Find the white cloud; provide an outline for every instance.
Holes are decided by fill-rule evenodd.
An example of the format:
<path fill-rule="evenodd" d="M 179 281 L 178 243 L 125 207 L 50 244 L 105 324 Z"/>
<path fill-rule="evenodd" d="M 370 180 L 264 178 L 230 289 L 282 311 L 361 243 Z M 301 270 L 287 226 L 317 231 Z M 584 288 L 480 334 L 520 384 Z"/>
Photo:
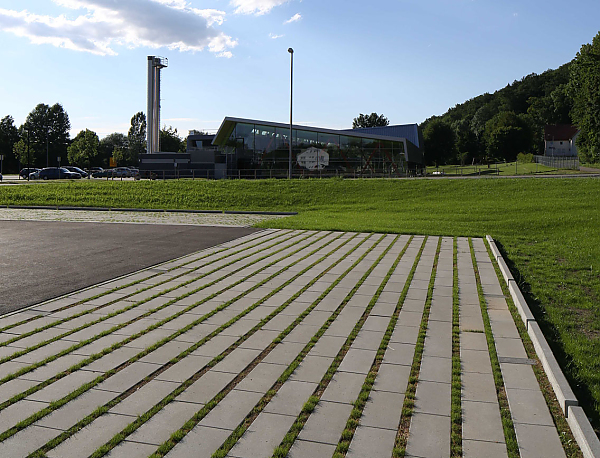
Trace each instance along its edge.
<path fill-rule="evenodd" d="M 231 0 L 230 4 L 235 8 L 235 13 L 242 14 L 251 14 L 262 15 L 267 13 L 271 11 L 274 7 L 279 6 L 288 2 L 288 0 Z"/>
<path fill-rule="evenodd" d="M 182 51 L 200 51 L 206 48 L 220 56 L 231 57 L 230 49 L 237 45 L 237 41 L 212 26 L 224 23 L 225 12 L 213 9 L 193 9 L 186 0 L 129 0 L 125 1 L 103 0 L 53 0 L 57 5 L 73 10 L 85 10 L 74 19 L 68 19 L 64 14 L 56 17 L 37 15 L 26 10 L 20 11 L 0 9 L 0 29 L 29 39 L 33 44 L 50 44 L 59 47 L 101 55 L 116 55 L 115 45 L 123 45 L 133 48 L 141 46 L 152 48 L 165 47 Z"/>
<path fill-rule="evenodd" d="M 284 36 L 283 34 L 279 35 L 273 34 L 274 33 L 269 33 L 269 38 L 274 39 L 282 38 Z"/>
<path fill-rule="evenodd" d="M 296 14 L 289 19 L 290 20 L 284 21 L 284 24 L 288 24 L 290 23 L 297 22 L 302 19 L 302 17 L 300 13 L 296 13 Z"/>

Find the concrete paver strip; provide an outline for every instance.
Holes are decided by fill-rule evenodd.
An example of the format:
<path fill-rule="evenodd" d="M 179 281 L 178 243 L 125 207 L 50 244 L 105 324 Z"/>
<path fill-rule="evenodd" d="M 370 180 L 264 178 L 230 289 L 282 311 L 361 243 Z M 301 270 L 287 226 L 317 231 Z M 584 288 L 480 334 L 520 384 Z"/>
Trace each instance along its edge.
<path fill-rule="evenodd" d="M 286 435 L 342 348 L 346 348 L 333 377 L 319 393 L 319 400 L 290 449 L 289 457 L 333 455 L 382 341 L 424 238 L 415 236 L 394 271 L 390 269 L 410 238 L 379 234 L 352 234 L 311 231 L 264 231 L 51 301 L 0 319 L 0 342 L 17 339 L 0 350 L 0 378 L 49 358 L 47 363 L 13 380 L 0 379 L 0 456 L 27 456 L 72 427 L 103 404 L 112 407 L 52 449 L 44 450 L 48 457 L 88 456 L 160 402 L 166 404 L 107 454 L 111 457 L 149 456 L 191 417 L 205 411 L 192 429 L 168 452 L 167 457 L 211 456 L 256 407 L 259 411 L 227 456 L 241 458 L 270 456 Z M 375 380 L 346 455 L 353 456 L 390 456 L 395 442 L 439 238 L 432 237 L 425 244 Z M 406 456 L 450 456 L 450 393 L 452 369 L 453 238 L 442 238 Z M 507 455 L 482 320 L 468 239 L 457 239 L 458 277 L 461 328 L 463 453 L 466 457 Z M 531 366 L 507 359 L 500 363 L 522 458 L 565 455 Z M 499 357 L 523 357 L 524 351 L 482 240 L 472 239 Z M 16 433 L 6 433 L 11 427 L 100 375 L 106 379 Z M 373 305 L 364 324 L 348 348 L 343 345 L 369 305 Z M 64 371 L 100 351 L 107 353 L 68 376 Z M 283 383 L 274 385 L 299 354 L 302 361 Z M 167 403 L 163 399 L 185 384 L 185 389 Z M 275 385 L 274 395 L 261 405 L 261 398 Z M 60 379 L 40 389 L 35 388 L 58 374 Z M 26 390 L 34 391 L 25 399 L 13 398 Z M 86 345 L 69 352 L 69 348 L 86 340 Z M 204 320 L 205 315 L 220 307 L 226 307 Z M 22 356 L 11 358 L 14 352 L 25 350 Z M 212 359 L 226 352 L 222 362 Z M 359 288 L 354 287 L 370 271 Z M 122 326 L 112 334 L 111 326 Z M 40 346 L 31 352 L 26 346 Z"/>

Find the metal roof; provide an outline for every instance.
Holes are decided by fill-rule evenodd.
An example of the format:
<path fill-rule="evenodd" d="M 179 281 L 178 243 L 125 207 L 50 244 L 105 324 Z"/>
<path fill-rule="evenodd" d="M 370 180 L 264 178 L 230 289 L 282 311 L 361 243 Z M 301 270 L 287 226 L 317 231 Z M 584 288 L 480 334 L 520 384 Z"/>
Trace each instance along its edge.
<path fill-rule="evenodd" d="M 350 129 L 344 131 L 349 132 L 356 132 L 388 136 L 405 138 L 418 147 L 420 147 L 418 125 L 416 124 L 408 124 L 406 125 L 396 125 L 377 127 Z"/>
<path fill-rule="evenodd" d="M 370 129 L 361 129 L 339 130 L 298 125 L 293 124 L 291 128 L 313 132 L 347 136 L 354 137 L 366 137 L 379 140 L 396 141 L 407 140 L 414 144 L 418 147 L 418 134 L 416 135 L 416 143 L 410 137 L 398 135 L 392 135 L 392 131 L 379 133 L 371 132 L 366 132 Z M 223 121 L 213 141 L 213 145 L 223 145 L 228 138 L 233 128 L 236 123 L 242 123 L 262 125 L 277 127 L 284 129 L 289 129 L 289 124 L 258 120 L 230 117 L 226 117 Z M 404 127 L 402 126 L 387 126 L 390 127 Z M 408 129 L 405 131 L 408 133 Z M 416 123 L 415 128 L 416 132 Z"/>

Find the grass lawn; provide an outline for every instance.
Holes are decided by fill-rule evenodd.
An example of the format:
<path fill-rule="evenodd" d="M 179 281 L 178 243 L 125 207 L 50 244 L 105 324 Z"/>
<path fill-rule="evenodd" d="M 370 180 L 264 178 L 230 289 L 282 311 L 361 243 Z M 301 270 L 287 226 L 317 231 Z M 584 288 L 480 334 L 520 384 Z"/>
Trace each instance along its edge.
<path fill-rule="evenodd" d="M 473 176 L 477 175 L 486 176 L 492 176 L 496 175 L 501 176 L 529 175 L 542 174 L 546 175 L 565 174 L 577 174 L 582 173 L 577 170 L 567 169 L 558 169 L 553 167 L 549 167 L 535 163 L 529 163 L 509 162 L 507 163 L 485 165 L 468 165 L 462 166 L 458 165 L 430 166 L 427 167 L 427 174 L 430 175 L 437 171 L 442 172 L 448 176 Z"/>
<path fill-rule="evenodd" d="M 537 178 L 533 179 L 497 179 L 463 180 L 426 179 L 404 180 L 347 180 L 335 179 L 313 180 L 211 181 L 123 182 L 85 181 L 0 187 L 0 204 L 43 205 L 65 205 L 194 209 L 299 211 L 299 216 L 264 223 L 268 227 L 365 231 L 458 236 L 482 236 L 489 234 L 498 241 L 525 293 L 535 314 L 581 403 L 592 418 L 596 430 L 600 432 L 600 180 L 593 178 Z"/>

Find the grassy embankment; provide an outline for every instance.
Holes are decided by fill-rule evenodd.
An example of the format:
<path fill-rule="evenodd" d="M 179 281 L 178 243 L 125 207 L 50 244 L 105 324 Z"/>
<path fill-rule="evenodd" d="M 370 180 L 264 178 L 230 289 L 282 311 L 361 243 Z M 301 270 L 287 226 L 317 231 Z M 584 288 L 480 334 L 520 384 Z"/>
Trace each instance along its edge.
<path fill-rule="evenodd" d="M 427 172 L 430 176 L 435 172 L 442 172 L 447 176 L 510 176 L 533 175 L 547 175 L 584 174 L 578 170 L 554 168 L 535 163 L 508 162 L 507 163 L 484 165 L 467 165 L 463 166 L 457 165 L 445 165 L 437 167 L 433 166 L 427 167 Z M 590 167 L 586 164 L 585 167 Z"/>
<path fill-rule="evenodd" d="M 600 424 L 600 179 L 416 180 L 274 180 L 256 181 L 76 182 L 0 188 L 0 204 L 43 205 L 67 205 L 185 209 L 252 210 L 299 211 L 299 216 L 263 223 L 269 227 L 366 231 L 457 236 L 494 236 L 507 257 L 532 308 L 579 398 L 598 431 Z"/>

